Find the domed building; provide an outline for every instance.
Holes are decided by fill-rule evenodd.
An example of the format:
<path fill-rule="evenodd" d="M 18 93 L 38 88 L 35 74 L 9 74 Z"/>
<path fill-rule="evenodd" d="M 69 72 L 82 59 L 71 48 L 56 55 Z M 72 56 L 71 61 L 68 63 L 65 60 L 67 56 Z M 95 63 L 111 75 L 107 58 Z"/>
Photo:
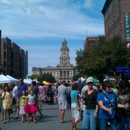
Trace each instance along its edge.
<path fill-rule="evenodd" d="M 60 63 L 55 67 L 48 66 L 43 68 L 38 68 L 34 67 L 32 68 L 32 72 L 33 76 L 35 74 L 39 75 L 43 74 L 48 73 L 52 74 L 53 77 L 55 77 L 55 79 L 58 83 L 59 82 L 62 80 L 66 80 L 66 82 L 72 82 L 72 77 L 76 74 L 77 74 L 76 68 L 72 65 L 74 64 L 70 64 L 69 49 L 67 45 L 67 41 L 64 39 L 63 38 L 62 45 L 60 51 Z"/>

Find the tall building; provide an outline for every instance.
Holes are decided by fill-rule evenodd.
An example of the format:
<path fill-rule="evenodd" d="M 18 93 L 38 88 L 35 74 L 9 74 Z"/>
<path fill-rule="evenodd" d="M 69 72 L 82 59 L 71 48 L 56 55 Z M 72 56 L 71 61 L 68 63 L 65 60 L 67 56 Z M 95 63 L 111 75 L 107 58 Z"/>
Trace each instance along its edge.
<path fill-rule="evenodd" d="M 102 14 L 104 15 L 105 31 L 105 35 L 107 39 L 111 38 L 116 35 L 117 36 L 121 37 L 126 43 L 126 44 L 130 43 L 130 0 L 106 0 L 106 1 L 102 10 Z"/>
<path fill-rule="evenodd" d="M 1 56 L 1 35 L 2 31 L 0 29 L 0 58 Z M 0 60 L 0 75 L 3 69 L 3 65 L 1 63 L 1 57 Z"/>
<path fill-rule="evenodd" d="M 96 45 L 99 38 L 97 37 L 86 37 L 84 44 L 84 50 L 85 50 L 92 46 Z"/>
<path fill-rule="evenodd" d="M 17 45 L 15 43 L 11 42 L 11 40 L 10 39 L 6 37 L 7 38 L 1 38 L 0 51 L 0 63 L 2 66 L 2 70 L 1 70 L 4 75 L 9 75 L 16 78 L 26 78 L 26 76 L 28 73 L 27 67 L 28 63 L 28 53 L 26 52 Z"/>
<path fill-rule="evenodd" d="M 69 49 L 67 45 L 67 41 L 65 39 L 62 41 L 62 45 L 60 51 L 60 61 L 58 65 L 56 67 L 48 66 L 44 68 L 44 67 L 42 68 L 38 67 L 40 68 L 33 67 L 32 70 L 32 74 L 35 75 L 35 74 L 39 75 L 43 74 L 48 73 L 52 74 L 53 77 L 55 77 L 56 81 L 59 82 L 64 79 L 65 80 L 68 82 L 68 81 L 72 82 L 72 78 L 76 73 L 77 75 L 77 72 L 74 66 L 71 64 L 70 63 Z"/>

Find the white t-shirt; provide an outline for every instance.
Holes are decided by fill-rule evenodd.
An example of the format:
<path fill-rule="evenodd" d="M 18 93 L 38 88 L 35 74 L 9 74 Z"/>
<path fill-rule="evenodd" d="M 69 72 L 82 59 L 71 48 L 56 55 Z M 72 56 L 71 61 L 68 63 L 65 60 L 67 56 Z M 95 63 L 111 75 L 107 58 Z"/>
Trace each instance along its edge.
<path fill-rule="evenodd" d="M 16 85 L 13 89 L 12 95 L 14 99 L 16 97 L 17 87 Z"/>
<path fill-rule="evenodd" d="M 28 95 L 28 104 L 35 104 L 35 98 L 36 96 L 35 95 L 31 96 L 32 95 Z"/>

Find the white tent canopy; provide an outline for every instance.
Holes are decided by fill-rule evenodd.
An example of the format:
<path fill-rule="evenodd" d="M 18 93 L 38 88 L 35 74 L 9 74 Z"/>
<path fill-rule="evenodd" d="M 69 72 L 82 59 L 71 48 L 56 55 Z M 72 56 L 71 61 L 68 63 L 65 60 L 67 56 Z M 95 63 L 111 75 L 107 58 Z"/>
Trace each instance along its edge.
<path fill-rule="evenodd" d="M 2 74 L 0 76 L 0 84 L 4 83 L 8 83 L 12 81 L 11 80 Z"/>
<path fill-rule="evenodd" d="M 36 83 L 40 83 L 40 82 L 34 79 L 32 80 L 36 82 Z"/>
<path fill-rule="evenodd" d="M 109 81 L 107 80 L 113 81 L 117 80 L 113 78 L 106 78 L 102 81 Z"/>
<path fill-rule="evenodd" d="M 14 78 L 9 75 L 6 75 L 7 78 L 11 80 L 12 83 L 20 81 L 18 79 Z"/>
<path fill-rule="evenodd" d="M 31 84 L 32 80 L 33 79 L 24 79 L 24 81 L 23 79 L 24 83 L 29 84 Z"/>

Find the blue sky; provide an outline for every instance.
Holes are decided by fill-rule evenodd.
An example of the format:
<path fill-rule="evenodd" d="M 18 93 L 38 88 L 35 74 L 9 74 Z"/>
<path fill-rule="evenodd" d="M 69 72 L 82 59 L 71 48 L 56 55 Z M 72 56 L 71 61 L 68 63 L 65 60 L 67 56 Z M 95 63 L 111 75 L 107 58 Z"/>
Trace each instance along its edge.
<path fill-rule="evenodd" d="M 76 65 L 75 59 L 76 55 L 76 50 L 83 49 L 83 44 L 86 36 L 96 36 L 104 34 L 104 21 L 103 16 L 101 13 L 102 8 L 106 0 L 0 0 L 0 28 L 2 31 L 2 38 L 8 37 L 9 38 L 23 49 L 28 51 L 29 55 L 28 54 L 29 70 L 28 72 L 30 76 L 32 73 L 32 67 L 45 67 L 50 65 L 55 67 L 58 63 L 59 65 L 60 49 L 62 44 L 62 40 L 65 38 L 67 41 L 70 52 L 71 63 Z"/>

